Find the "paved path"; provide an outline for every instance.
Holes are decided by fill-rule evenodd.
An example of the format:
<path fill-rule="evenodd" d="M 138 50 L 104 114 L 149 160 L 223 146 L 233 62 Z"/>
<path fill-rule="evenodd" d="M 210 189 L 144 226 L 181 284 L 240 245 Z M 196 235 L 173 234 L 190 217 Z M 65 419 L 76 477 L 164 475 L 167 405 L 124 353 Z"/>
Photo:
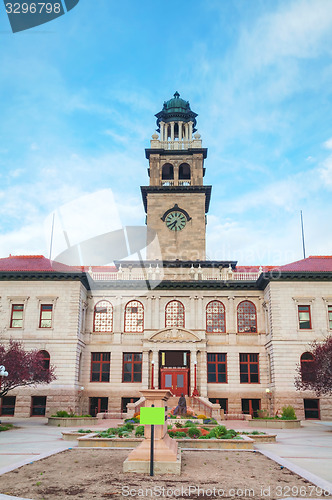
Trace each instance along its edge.
<path fill-rule="evenodd" d="M 267 430 L 277 434 L 277 444 L 262 444 L 256 445 L 256 449 L 260 450 L 272 456 L 301 469 L 320 478 L 324 483 L 329 482 L 332 492 L 332 422 L 306 421 L 300 429 L 286 430 Z M 61 432 L 71 428 L 61 428 L 46 425 L 47 418 L 30 418 L 26 419 L 10 418 L 3 418 L 2 423 L 9 422 L 21 428 L 20 429 L 0 433 L 0 474 L 34 460 L 39 457 L 76 446 L 77 442 L 63 441 Z M 248 423 L 241 421 L 226 421 L 227 427 L 248 431 Z M 92 428 L 98 429 L 118 426 L 119 420 L 102 421 Z M 0 495 L 0 499 L 9 499 L 4 495 Z"/>

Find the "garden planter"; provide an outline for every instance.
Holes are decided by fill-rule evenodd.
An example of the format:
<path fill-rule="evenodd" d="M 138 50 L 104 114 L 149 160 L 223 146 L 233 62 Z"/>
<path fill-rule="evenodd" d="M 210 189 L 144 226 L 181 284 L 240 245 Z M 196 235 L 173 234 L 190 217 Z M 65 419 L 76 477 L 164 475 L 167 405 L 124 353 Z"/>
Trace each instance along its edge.
<path fill-rule="evenodd" d="M 78 428 L 86 427 L 91 425 L 95 425 L 98 421 L 97 418 L 93 417 L 71 417 L 73 418 L 65 417 L 49 417 L 48 420 L 48 425 L 64 427 L 80 427 Z"/>
<path fill-rule="evenodd" d="M 248 421 L 249 428 L 264 428 L 285 429 L 291 429 L 300 428 L 301 426 L 301 420 L 291 420 L 271 419 L 255 419 Z"/>

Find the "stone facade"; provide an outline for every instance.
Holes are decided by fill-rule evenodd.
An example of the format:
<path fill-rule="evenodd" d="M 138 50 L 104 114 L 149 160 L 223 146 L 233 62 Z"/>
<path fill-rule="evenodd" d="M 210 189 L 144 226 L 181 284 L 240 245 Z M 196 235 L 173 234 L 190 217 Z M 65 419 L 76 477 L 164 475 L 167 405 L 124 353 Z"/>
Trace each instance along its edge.
<path fill-rule="evenodd" d="M 140 391 L 154 388 L 171 389 L 177 397 L 182 391 L 190 397 L 193 393 L 220 403 L 223 409 L 230 414 L 255 413 L 259 407 L 273 415 L 285 405 L 294 405 L 298 418 L 310 417 L 332 419 L 332 399 L 294 390 L 294 379 L 301 357 L 314 339 L 321 341 L 332 332 L 332 257 L 314 257 L 275 269 L 254 267 L 243 270 L 234 262 L 213 262 L 205 260 L 205 215 L 208 210 L 211 187 L 203 185 L 205 151 L 198 134 L 193 135 L 197 115 L 190 110 L 189 104 L 176 94 L 156 116 L 161 136 L 153 135 L 150 149 L 145 151 L 149 164 L 150 186 L 142 186 L 143 201 L 147 214 L 147 223 L 158 235 L 162 260 L 156 260 L 153 246 L 147 250 L 148 261 L 143 263 L 124 261 L 111 268 L 73 268 L 49 261 L 41 256 L 11 257 L 0 260 L 0 328 L 1 342 L 7 344 L 11 338 L 22 341 L 25 348 L 48 351 L 57 378 L 52 384 L 12 391 L 8 396 L 16 396 L 15 416 L 26 417 L 37 413 L 50 415 L 61 409 L 83 414 L 105 411 L 119 414 L 131 400 L 140 399 Z M 186 219 L 186 225 L 177 229 L 166 225 L 165 211 L 179 211 Z M 44 304 L 52 306 L 52 326 L 40 327 L 41 309 Z M 12 315 L 14 305 L 23 306 L 21 322 L 13 328 Z M 299 307 L 305 307 L 310 314 L 310 325 L 300 324 Z M 8 397 L 2 404 L 2 414 L 10 414 Z M 304 411 L 305 399 L 317 409 L 312 412 Z"/>

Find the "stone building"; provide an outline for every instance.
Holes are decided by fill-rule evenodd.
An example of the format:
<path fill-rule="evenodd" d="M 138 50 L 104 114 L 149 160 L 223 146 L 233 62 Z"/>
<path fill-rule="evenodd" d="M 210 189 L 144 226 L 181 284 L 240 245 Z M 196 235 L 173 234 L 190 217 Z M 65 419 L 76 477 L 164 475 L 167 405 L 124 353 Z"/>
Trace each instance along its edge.
<path fill-rule="evenodd" d="M 1 415 L 25 416 L 51 414 L 60 409 L 95 414 L 104 410 L 117 415 L 140 398 L 140 390 L 148 388 L 169 388 L 176 398 L 182 393 L 199 401 L 203 409 L 217 403 L 228 414 L 245 413 L 255 415 L 260 408 L 272 415 L 288 404 L 294 405 L 299 418 L 331 419 L 332 415 L 332 398 L 318 397 L 313 393 L 295 391 L 294 381 L 297 365 L 311 362 L 307 351 L 313 339 L 322 340 L 332 332 L 332 256 L 312 257 L 280 267 L 241 267 L 234 261 L 208 261 L 205 252 L 205 228 L 212 187 L 204 185 L 206 150 L 196 129 L 196 116 L 177 92 L 156 116 L 159 135 L 153 135 L 146 157 L 149 161 L 149 185 L 141 187 L 148 228 L 157 233 L 160 249 L 153 238 L 148 241 L 146 261 L 116 261 L 113 266 L 76 267 L 49 260 L 41 256 L 11 256 L 0 260 L 0 328 L 1 342 L 7 343 L 10 338 L 21 340 L 27 349 L 35 348 L 43 351 L 45 367 L 50 363 L 55 366 L 57 379 L 49 385 L 14 390 L 2 399 Z"/>

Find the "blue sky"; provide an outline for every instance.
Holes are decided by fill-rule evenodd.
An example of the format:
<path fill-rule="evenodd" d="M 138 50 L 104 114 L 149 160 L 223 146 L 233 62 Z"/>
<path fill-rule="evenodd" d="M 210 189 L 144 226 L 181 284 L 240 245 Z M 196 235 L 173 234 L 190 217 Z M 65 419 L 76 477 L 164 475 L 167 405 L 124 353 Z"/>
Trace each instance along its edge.
<path fill-rule="evenodd" d="M 241 265 L 286 263 L 302 258 L 300 209 L 304 215 L 307 255 L 329 255 L 332 248 L 331 216 L 332 204 L 332 1 L 193 0 L 160 2 L 125 0 L 119 3 L 112 0 L 80 1 L 76 8 L 62 17 L 35 29 L 13 35 L 2 3 L 0 12 L 0 257 L 16 254 L 48 254 L 44 228 L 45 217 L 62 204 L 105 188 L 112 188 L 123 223 L 141 225 L 145 217 L 138 186 L 148 184 L 147 165 L 144 152 L 155 129 L 155 115 L 177 89 L 198 115 L 198 129 L 208 153 L 205 182 L 213 186 L 207 233 L 207 254 L 210 259 L 237 259 Z M 86 218 L 86 226 L 92 226 L 99 215 L 92 206 Z"/>

